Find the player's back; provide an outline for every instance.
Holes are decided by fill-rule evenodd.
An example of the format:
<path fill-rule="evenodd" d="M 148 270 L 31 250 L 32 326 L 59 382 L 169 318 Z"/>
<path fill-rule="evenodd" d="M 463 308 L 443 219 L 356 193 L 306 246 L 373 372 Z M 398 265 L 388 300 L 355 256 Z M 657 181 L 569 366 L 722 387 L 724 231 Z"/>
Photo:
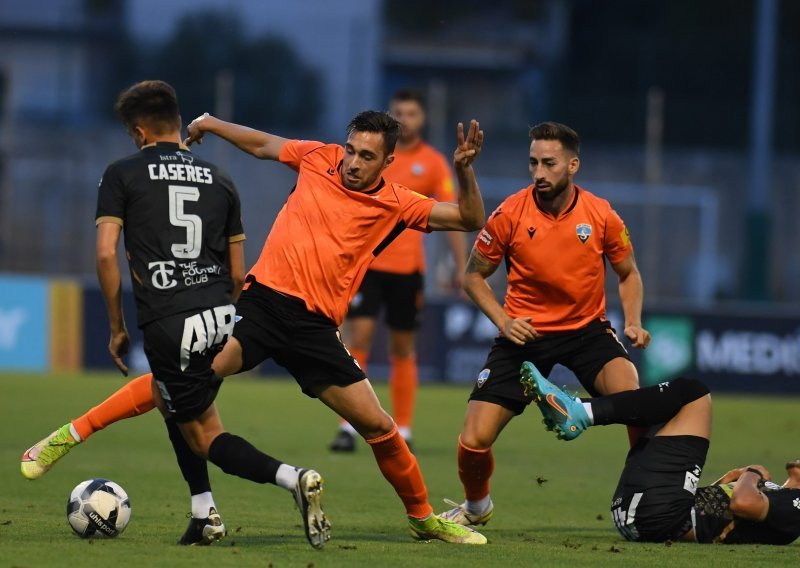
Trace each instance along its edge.
<path fill-rule="evenodd" d="M 226 174 L 210 163 L 199 159 L 178 144 L 164 142 L 144 147 L 140 152 L 113 163 L 107 169 L 101 181 L 98 200 L 97 223 L 108 221 L 122 223 L 137 306 L 138 324 L 142 326 L 155 319 L 186 311 L 231 303 L 232 286 L 227 263 L 229 243 L 244 238 L 241 224 L 239 199 L 233 184 Z"/>

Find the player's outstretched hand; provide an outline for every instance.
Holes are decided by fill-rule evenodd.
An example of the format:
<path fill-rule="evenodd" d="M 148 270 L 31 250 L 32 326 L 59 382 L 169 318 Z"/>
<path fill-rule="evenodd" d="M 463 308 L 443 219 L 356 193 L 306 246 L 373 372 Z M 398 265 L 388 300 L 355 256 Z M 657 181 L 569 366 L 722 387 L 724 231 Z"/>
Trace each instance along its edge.
<path fill-rule="evenodd" d="M 524 318 L 509 319 L 502 328 L 503 335 L 517 345 L 523 345 L 538 338 L 539 334 L 530 323 L 531 319 L 529 316 Z"/>
<path fill-rule="evenodd" d="M 207 129 L 205 126 L 209 121 L 213 119 L 209 113 L 204 113 L 204 114 L 194 119 L 187 127 L 187 137 L 184 141 L 184 145 L 189 146 L 195 142 L 202 145 L 202 139 L 204 134 Z"/>
<path fill-rule="evenodd" d="M 651 339 L 649 332 L 640 326 L 634 326 L 627 326 L 624 330 L 624 334 L 631 342 L 634 348 L 646 349 L 649 344 Z"/>
<path fill-rule="evenodd" d="M 469 167 L 475 159 L 479 156 L 484 137 L 484 133 L 480 128 L 479 122 L 474 119 L 470 121 L 469 129 L 465 139 L 463 123 L 458 123 L 457 130 L 457 147 L 454 153 L 454 163 L 456 167 Z"/>
<path fill-rule="evenodd" d="M 111 335 L 108 348 L 114 362 L 124 376 L 128 376 L 128 368 L 120 358 L 128 353 L 130 342 L 129 336 L 126 329 L 119 332 L 112 332 Z"/>

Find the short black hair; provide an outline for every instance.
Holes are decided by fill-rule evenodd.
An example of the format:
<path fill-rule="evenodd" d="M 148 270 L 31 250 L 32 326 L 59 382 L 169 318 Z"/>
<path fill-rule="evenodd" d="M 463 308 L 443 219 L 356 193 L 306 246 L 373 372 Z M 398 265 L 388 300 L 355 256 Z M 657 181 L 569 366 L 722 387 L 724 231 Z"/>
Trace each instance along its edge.
<path fill-rule="evenodd" d="M 577 133 L 570 127 L 560 123 L 554 122 L 543 122 L 530 128 L 529 133 L 529 138 L 531 141 L 536 140 L 556 140 L 560 142 L 564 148 L 578 156 L 580 155 L 580 139 Z"/>
<path fill-rule="evenodd" d="M 394 93 L 390 99 L 390 102 L 415 102 L 423 109 L 425 109 L 425 99 L 421 92 L 413 89 L 400 89 Z"/>
<path fill-rule="evenodd" d="M 180 127 L 181 121 L 176 92 L 173 87 L 163 81 L 157 80 L 147 80 L 135 84 L 121 92 L 115 104 L 115 112 L 128 130 L 133 131 L 137 124 L 144 122 L 159 135 L 167 133 Z"/>
<path fill-rule="evenodd" d="M 393 152 L 401 131 L 401 127 L 398 121 L 385 112 L 371 110 L 367 110 L 359 113 L 351 120 L 347 127 L 347 131 L 348 137 L 355 132 L 370 132 L 383 134 L 384 140 L 384 147 L 387 156 Z"/>

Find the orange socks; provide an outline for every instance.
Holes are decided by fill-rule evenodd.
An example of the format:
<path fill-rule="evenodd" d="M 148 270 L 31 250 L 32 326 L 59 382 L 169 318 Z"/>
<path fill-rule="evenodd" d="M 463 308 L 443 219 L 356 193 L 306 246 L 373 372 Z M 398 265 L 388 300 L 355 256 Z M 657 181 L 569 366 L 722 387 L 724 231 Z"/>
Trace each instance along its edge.
<path fill-rule="evenodd" d="M 86 440 L 92 434 L 120 420 L 144 414 L 156 407 L 153 400 L 151 383 L 153 375 L 149 373 L 132 380 L 114 393 L 99 405 L 90 410 L 82 416 L 72 421 L 72 425 L 80 436 L 82 440 Z"/>
<path fill-rule="evenodd" d="M 458 471 L 459 477 L 464 487 L 466 500 L 476 502 L 481 500 L 489 495 L 490 478 L 494 468 L 494 461 L 491 448 L 483 450 L 477 450 L 469 448 L 462 443 L 459 435 L 458 448 Z"/>
<path fill-rule="evenodd" d="M 418 381 L 418 370 L 415 356 L 404 358 L 391 357 L 391 374 L 389 384 L 394 418 L 399 428 L 410 429 L 412 421 Z"/>
<path fill-rule="evenodd" d="M 421 520 L 432 514 L 433 510 L 427 499 L 427 490 L 415 456 L 410 452 L 405 442 L 395 426 L 388 434 L 375 439 L 367 440 L 372 449 L 381 471 L 384 476 L 394 488 L 406 508 L 407 515 Z"/>

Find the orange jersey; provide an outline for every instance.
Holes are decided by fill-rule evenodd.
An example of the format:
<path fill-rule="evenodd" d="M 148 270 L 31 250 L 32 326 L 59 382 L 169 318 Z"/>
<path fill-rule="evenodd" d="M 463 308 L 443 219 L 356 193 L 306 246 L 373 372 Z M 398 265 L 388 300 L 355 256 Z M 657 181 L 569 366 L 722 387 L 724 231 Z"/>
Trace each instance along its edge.
<path fill-rule="evenodd" d="M 609 202 L 575 186 L 575 197 L 571 205 L 556 219 L 538 206 L 532 185 L 506 199 L 491 216 L 487 224 L 476 239 L 475 249 L 496 265 L 505 259 L 508 272 L 508 286 L 504 309 L 511 318 L 530 317 L 534 328 L 542 332 L 566 331 L 580 329 L 593 320 L 605 317 L 605 257 L 613 264 L 623 261 L 632 251 L 628 230 Z"/>
<path fill-rule="evenodd" d="M 295 140 L 285 143 L 278 159 L 299 172 L 297 184 L 276 218 L 258 260 L 249 273 L 260 283 L 286 294 L 301 298 L 309 311 L 324 315 L 339 325 L 343 319 L 351 299 L 356 292 L 371 261 L 386 243 L 405 227 L 426 232 L 431 209 L 437 201 L 416 193 L 398 184 L 382 182 L 371 192 L 352 191 L 342 185 L 339 171 L 344 151 L 340 145 Z"/>
<path fill-rule="evenodd" d="M 384 171 L 385 181 L 401 184 L 420 194 L 434 198 L 439 201 L 455 201 L 455 195 L 453 181 L 448 162 L 440 152 L 424 142 L 420 142 L 411 149 L 404 150 L 396 149 L 394 162 Z M 425 258 L 422 234 L 416 231 L 404 231 L 383 251 L 375 259 L 369 267 L 373 270 L 401 274 L 410 274 L 425 271 Z"/>

